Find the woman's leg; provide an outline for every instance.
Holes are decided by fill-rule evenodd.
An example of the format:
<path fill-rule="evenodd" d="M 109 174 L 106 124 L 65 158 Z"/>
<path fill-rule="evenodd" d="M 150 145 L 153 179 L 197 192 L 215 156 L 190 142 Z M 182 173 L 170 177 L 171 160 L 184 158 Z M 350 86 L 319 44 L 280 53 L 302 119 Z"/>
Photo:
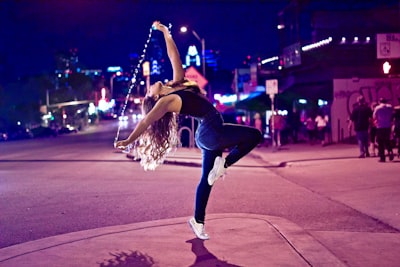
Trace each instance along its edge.
<path fill-rule="evenodd" d="M 378 145 L 378 156 L 380 157 L 380 161 L 384 162 L 385 160 L 385 146 L 384 133 L 383 129 L 379 128 L 378 128 L 376 133 L 377 133 L 376 137 Z"/>
<path fill-rule="evenodd" d="M 374 157 L 376 156 L 376 129 L 375 127 L 371 127 L 370 130 L 370 146 L 373 158 Z"/>
<path fill-rule="evenodd" d="M 281 130 L 275 130 L 277 141 L 276 145 L 279 147 L 281 146 Z"/>
<path fill-rule="evenodd" d="M 241 125 L 231 124 L 224 124 L 222 128 L 221 135 L 219 139 L 219 148 L 222 152 L 226 148 L 233 148 L 227 156 L 225 160 L 226 167 L 230 166 L 235 163 L 244 156 L 257 146 L 261 139 L 261 133 L 255 128 Z"/>
<path fill-rule="evenodd" d="M 357 141 L 359 148 L 359 157 L 363 157 L 365 156 L 364 153 L 365 153 L 364 150 L 364 145 L 362 139 L 362 133 L 360 131 L 356 131 L 356 135 Z"/>
<path fill-rule="evenodd" d="M 391 160 L 393 160 L 393 154 L 391 140 L 391 128 L 384 128 L 384 144 L 385 148 L 388 152 L 389 158 Z"/>
<path fill-rule="evenodd" d="M 209 185 L 207 179 L 209 173 L 213 166 L 215 158 L 222 155 L 222 150 L 217 150 L 215 151 L 202 149 L 202 172 L 200 181 L 197 187 L 196 195 L 195 200 L 195 220 L 199 223 L 204 224 L 205 218 L 205 212 L 208 201 L 212 186 Z"/>
<path fill-rule="evenodd" d="M 397 142 L 397 147 L 398 157 L 400 157 L 400 129 L 397 129 L 395 135 L 396 133 L 396 139 L 395 139 Z"/>

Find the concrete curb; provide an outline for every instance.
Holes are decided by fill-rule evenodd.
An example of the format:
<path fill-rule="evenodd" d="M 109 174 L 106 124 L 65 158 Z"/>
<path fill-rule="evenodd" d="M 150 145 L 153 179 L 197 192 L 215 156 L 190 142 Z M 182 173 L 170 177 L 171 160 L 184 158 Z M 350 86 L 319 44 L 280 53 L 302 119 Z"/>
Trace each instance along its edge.
<path fill-rule="evenodd" d="M 211 230 L 211 240 L 204 242 L 193 237 L 187 225 L 187 217 L 160 220 L 108 227 L 76 232 L 45 238 L 5 248 L 0 250 L 0 266 L 92 266 L 96 265 L 107 266 L 107 262 L 117 259 L 110 259 L 110 255 L 118 258 L 122 255 L 128 255 L 129 250 L 131 261 L 133 248 L 137 248 L 145 253 L 135 251 L 135 257 L 147 258 L 149 262 L 153 261 L 159 265 L 139 265 L 143 266 L 186 266 L 194 260 L 198 262 L 200 253 L 193 251 L 193 244 L 197 242 L 195 246 L 200 247 L 207 256 L 205 261 L 211 264 L 219 263 L 223 266 L 238 266 L 228 264 L 227 260 L 247 266 L 256 263 L 260 264 L 268 261 L 273 266 L 278 266 L 284 262 L 291 266 L 345 266 L 341 261 L 306 232 L 292 222 L 282 218 L 271 216 L 252 214 L 234 213 L 230 214 L 210 214 L 207 218 L 207 225 Z M 185 252 L 184 243 L 192 243 L 192 252 L 198 256 L 194 259 L 194 254 Z M 209 249 L 216 252 L 221 260 L 207 250 Z M 255 240 L 263 241 L 255 246 L 252 242 Z M 241 237 L 250 243 L 243 243 Z M 109 265 L 113 266 L 128 266 L 126 265 Z M 271 255 L 277 255 L 275 260 Z M 184 228 L 188 231 L 180 231 Z M 193 238 L 185 242 L 189 238 Z M 150 253 L 151 257 L 146 253 Z"/>

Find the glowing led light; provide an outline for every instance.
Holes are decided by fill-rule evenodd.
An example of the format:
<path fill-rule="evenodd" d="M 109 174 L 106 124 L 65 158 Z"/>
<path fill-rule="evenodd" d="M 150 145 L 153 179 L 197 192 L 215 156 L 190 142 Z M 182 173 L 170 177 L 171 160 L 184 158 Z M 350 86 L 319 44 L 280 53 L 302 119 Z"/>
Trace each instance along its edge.
<path fill-rule="evenodd" d="M 318 99 L 318 106 L 323 106 L 328 105 L 328 101 L 320 99 Z"/>
<path fill-rule="evenodd" d="M 120 116 L 119 116 L 118 120 L 119 118 L 119 121 L 127 121 L 128 120 L 128 116 L 124 115 Z"/>
<path fill-rule="evenodd" d="M 261 64 L 265 64 L 271 62 L 279 60 L 279 57 L 277 56 L 273 56 L 275 57 L 272 57 L 265 59 L 261 61 Z"/>
<path fill-rule="evenodd" d="M 90 115 L 92 115 L 96 113 L 96 108 L 94 104 L 92 103 L 89 104 L 88 113 Z"/>
<path fill-rule="evenodd" d="M 237 101 L 237 96 L 236 94 L 228 95 L 214 94 L 214 99 L 219 101 L 221 103 L 232 103 Z M 241 97 L 241 101 L 242 100 L 245 98 Z"/>
<path fill-rule="evenodd" d="M 108 73 L 109 72 L 113 72 L 122 71 L 122 68 L 119 66 L 111 66 L 107 68 Z"/>
<path fill-rule="evenodd" d="M 277 24 L 277 29 L 280 30 L 284 29 L 285 27 L 285 25 L 283 24 L 279 24 L 278 26 Z"/>
<path fill-rule="evenodd" d="M 328 38 L 315 43 L 303 46 L 302 49 L 303 52 L 307 51 L 317 48 L 327 45 L 332 42 L 332 37 L 330 37 Z"/>
<path fill-rule="evenodd" d="M 153 27 L 150 27 L 148 36 L 146 41 L 144 47 L 142 54 L 134 71 L 133 76 L 131 80 L 131 84 L 129 87 L 128 92 L 125 98 L 124 104 L 121 111 L 121 115 L 124 115 L 127 106 L 132 90 L 132 89 L 136 87 L 136 77 L 142 64 L 144 60 L 147 48 L 149 43 L 150 43 L 151 37 L 153 31 Z M 115 139 L 114 138 L 114 143 L 118 141 L 120 130 L 121 128 L 119 124 L 118 128 Z M 169 32 L 171 29 L 172 25 L 170 22 L 168 26 Z"/>
<path fill-rule="evenodd" d="M 183 26 L 180 28 L 180 30 L 182 33 L 186 33 L 187 31 L 187 27 Z"/>
<path fill-rule="evenodd" d="M 383 68 L 384 74 L 388 74 L 390 72 L 391 66 L 389 62 L 387 61 L 383 64 Z"/>

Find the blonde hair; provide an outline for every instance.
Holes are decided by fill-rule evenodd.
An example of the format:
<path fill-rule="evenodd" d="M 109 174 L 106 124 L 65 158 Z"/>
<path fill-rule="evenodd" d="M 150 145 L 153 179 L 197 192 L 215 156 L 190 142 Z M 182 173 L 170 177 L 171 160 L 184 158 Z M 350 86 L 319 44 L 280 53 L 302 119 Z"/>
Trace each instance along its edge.
<path fill-rule="evenodd" d="M 141 166 L 146 170 L 155 170 L 159 165 L 163 163 L 167 155 L 177 147 L 180 145 L 177 128 L 178 128 L 177 117 L 175 113 L 168 112 L 160 119 L 151 124 L 147 130 L 139 137 L 135 144 L 134 155 L 135 159 L 140 159 Z M 152 97 L 146 97 L 143 102 L 142 107 L 142 113 L 145 115 L 153 108 L 156 102 Z"/>

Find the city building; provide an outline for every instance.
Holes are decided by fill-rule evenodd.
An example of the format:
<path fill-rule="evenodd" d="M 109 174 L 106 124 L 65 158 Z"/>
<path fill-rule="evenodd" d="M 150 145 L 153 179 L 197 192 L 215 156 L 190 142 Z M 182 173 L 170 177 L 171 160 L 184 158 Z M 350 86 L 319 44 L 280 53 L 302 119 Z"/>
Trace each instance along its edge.
<path fill-rule="evenodd" d="M 346 1 L 340 1 L 329 3 L 322 1 L 291 1 L 291 3 L 278 14 L 278 23 L 277 28 L 281 46 L 281 54 L 262 60 L 259 74 L 264 80 L 271 79 L 278 79 L 279 85 L 278 104 L 286 105 L 285 109 L 291 109 L 290 105 L 303 110 L 312 116 L 321 110 L 330 117 L 330 141 L 336 142 L 348 140 L 352 134 L 347 128 L 348 117 L 352 109 L 352 105 L 359 94 L 363 94 L 370 103 L 376 101 L 381 97 L 385 97 L 394 105 L 398 105 L 397 100 L 400 94 L 400 1 L 374 1 L 370 2 Z"/>

